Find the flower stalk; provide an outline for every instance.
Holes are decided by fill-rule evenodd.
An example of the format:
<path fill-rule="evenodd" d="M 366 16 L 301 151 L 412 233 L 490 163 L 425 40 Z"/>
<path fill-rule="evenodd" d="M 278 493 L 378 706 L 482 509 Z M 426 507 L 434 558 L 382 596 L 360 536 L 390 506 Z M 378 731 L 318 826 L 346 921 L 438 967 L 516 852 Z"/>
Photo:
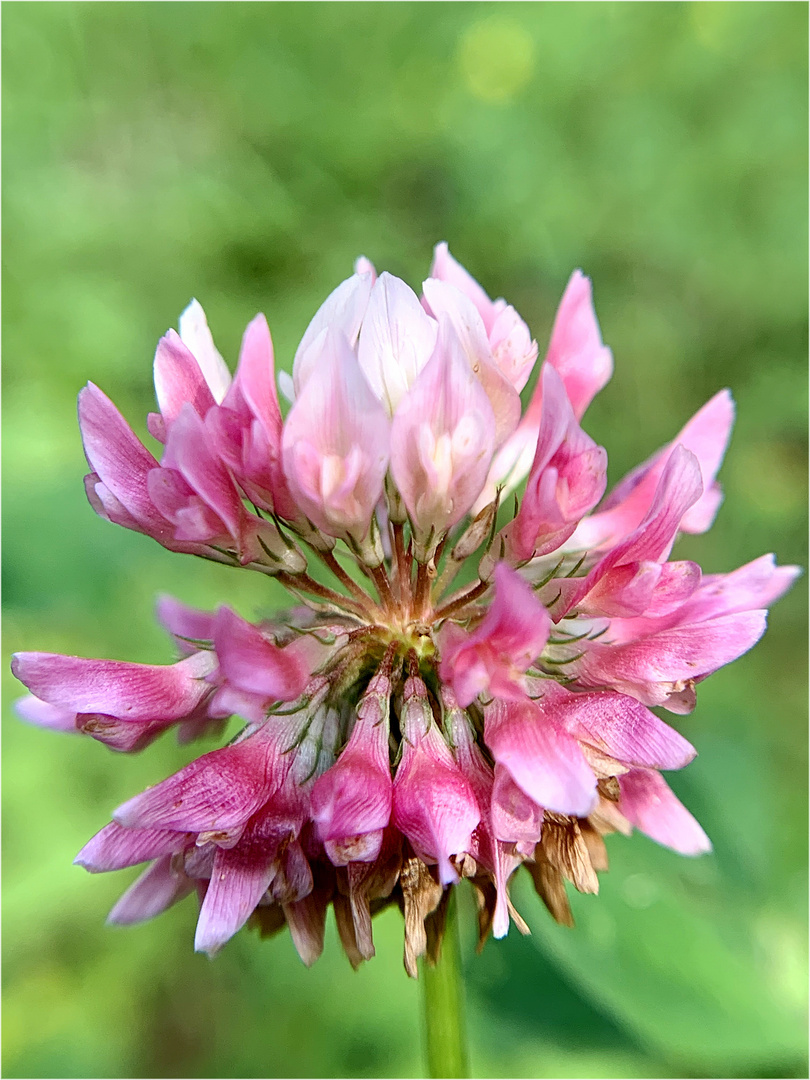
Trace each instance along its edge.
<path fill-rule="evenodd" d="M 427 960 L 423 961 L 421 974 L 423 1019 L 427 1074 L 430 1078 L 464 1078 L 469 1076 L 464 1000 L 463 978 L 457 908 L 455 893 L 451 892 L 447 908 L 444 934 L 438 958 L 433 965 Z"/>

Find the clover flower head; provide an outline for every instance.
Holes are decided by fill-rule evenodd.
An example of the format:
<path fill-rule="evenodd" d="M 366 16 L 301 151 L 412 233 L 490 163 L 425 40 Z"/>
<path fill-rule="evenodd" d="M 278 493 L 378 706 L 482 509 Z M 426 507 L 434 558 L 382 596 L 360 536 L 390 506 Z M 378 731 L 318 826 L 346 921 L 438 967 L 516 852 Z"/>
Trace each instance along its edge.
<path fill-rule="evenodd" d="M 195 891 L 201 901 L 195 947 L 212 955 L 247 922 L 266 936 L 286 925 L 305 964 L 321 954 L 327 910 L 332 906 L 343 947 L 354 966 L 373 955 L 372 915 L 394 903 L 404 914 L 406 969 L 414 976 L 419 955 L 436 953 L 450 890 L 466 878 L 477 892 L 481 940 L 526 927 L 509 899 L 510 878 L 524 867 L 555 919 L 571 923 L 565 883 L 592 894 L 607 863 L 604 835 L 636 829 L 687 856 L 710 850 L 707 834 L 671 791 L 661 773 L 688 765 L 696 750 L 650 707 L 688 713 L 701 680 L 750 649 L 764 632 L 767 606 L 787 590 L 798 571 L 765 556 L 729 574 L 703 575 L 697 563 L 669 558 L 679 532 L 705 532 L 722 501 L 716 479 L 733 423 L 732 397 L 722 389 L 673 440 L 605 495 L 607 454 L 580 426 L 585 409 L 613 372 L 593 309 L 590 280 L 575 270 L 561 300 L 549 346 L 524 413 L 519 395 L 536 366 L 539 350 L 524 321 L 504 299 L 493 300 L 440 243 L 421 295 L 364 259 L 315 314 L 295 353 L 286 419 L 278 402 L 271 333 L 261 314 L 248 325 L 233 379 L 213 342 L 202 307 L 194 300 L 156 348 L 154 374 L 159 411 L 148 418 L 158 455 L 143 446 L 109 398 L 91 383 L 78 395 L 89 501 L 100 517 L 150 536 L 168 548 L 277 579 L 297 603 L 273 620 L 250 623 L 225 605 L 210 614 L 162 596 L 157 616 L 173 639 L 180 659 L 166 666 L 28 652 L 16 653 L 12 668 L 31 693 L 17 704 L 21 717 L 40 726 L 83 733 L 120 752 L 137 752 L 173 726 L 183 743 L 221 731 L 234 713 L 247 722 L 239 736 L 121 805 L 75 860 L 94 873 L 149 863 L 110 913 L 111 922 L 137 923 Z"/>

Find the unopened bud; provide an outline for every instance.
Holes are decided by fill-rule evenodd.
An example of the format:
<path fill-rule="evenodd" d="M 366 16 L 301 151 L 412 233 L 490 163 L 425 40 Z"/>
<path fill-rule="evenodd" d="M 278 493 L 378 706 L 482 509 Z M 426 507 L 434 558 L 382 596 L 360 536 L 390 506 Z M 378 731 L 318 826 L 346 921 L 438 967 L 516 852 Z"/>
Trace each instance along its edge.
<path fill-rule="evenodd" d="M 451 557 L 455 562 L 462 562 L 475 552 L 485 540 L 491 530 L 497 509 L 497 500 L 492 500 L 475 518 L 463 534 L 452 550 Z"/>

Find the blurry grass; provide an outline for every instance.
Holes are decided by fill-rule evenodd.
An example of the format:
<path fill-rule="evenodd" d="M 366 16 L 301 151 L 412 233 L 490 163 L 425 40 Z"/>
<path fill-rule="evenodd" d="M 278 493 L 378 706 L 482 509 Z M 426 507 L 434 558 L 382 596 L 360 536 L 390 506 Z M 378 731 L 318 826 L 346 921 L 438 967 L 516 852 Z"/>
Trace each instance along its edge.
<path fill-rule="evenodd" d="M 165 590 L 204 607 L 226 601 L 252 616 L 281 602 L 273 585 L 171 554 L 96 519 L 81 494 L 84 466 L 72 402 L 87 378 L 111 394 L 141 435 L 152 398 L 148 372 L 155 342 L 194 293 L 205 306 L 220 348 L 233 365 L 243 327 L 258 309 L 267 313 L 282 368 L 316 307 L 361 252 L 417 285 L 427 273 L 432 245 L 443 238 L 492 294 L 510 298 L 544 347 L 562 288 L 575 265 L 592 276 L 601 328 L 616 357 L 616 376 L 588 413 L 586 428 L 609 449 L 613 480 L 669 438 L 719 386 L 732 387 L 740 417 L 722 478 L 727 500 L 710 535 L 685 540 L 678 551 L 716 572 L 774 550 L 782 562 L 806 562 L 806 6 L 786 3 L 596 4 L 19 3 L 3 6 L 4 592 L 6 646 L 168 662 L 172 650 L 151 619 L 155 594 Z M 702 755 L 674 784 L 713 836 L 715 855 L 685 861 L 639 837 L 614 840 L 602 897 L 575 898 L 579 930 L 557 929 L 524 889 L 518 898 L 535 936 L 491 945 L 467 962 L 475 1071 L 478 1076 L 804 1076 L 806 866 L 806 587 L 803 582 L 773 611 L 769 633 L 756 651 L 704 685 L 696 714 L 678 721 Z M 191 953 L 194 914 L 191 900 L 146 927 L 114 932 L 102 920 L 130 874 L 90 878 L 69 861 L 121 800 L 189 759 L 168 739 L 135 759 L 21 725 L 7 709 L 4 723 L 4 1072 L 17 1076 L 419 1076 L 418 990 L 401 973 L 399 916 L 389 913 L 377 923 L 378 958 L 354 975 L 330 933 L 323 959 L 305 972 L 286 937 L 263 943 L 241 933 L 213 964 Z M 6 673 L 6 702 L 19 693 Z"/>

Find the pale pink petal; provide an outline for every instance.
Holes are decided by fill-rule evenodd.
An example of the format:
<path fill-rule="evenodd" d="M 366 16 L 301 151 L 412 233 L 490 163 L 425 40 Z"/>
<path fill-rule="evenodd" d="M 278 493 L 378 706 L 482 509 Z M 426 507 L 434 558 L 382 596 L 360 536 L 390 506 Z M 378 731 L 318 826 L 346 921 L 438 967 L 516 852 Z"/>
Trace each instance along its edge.
<path fill-rule="evenodd" d="M 545 811 L 516 784 L 508 770 L 502 764 L 496 764 L 494 785 L 492 793 L 492 825 L 495 837 L 501 841 L 538 843 L 541 835 Z"/>
<path fill-rule="evenodd" d="M 441 536 L 467 513 L 484 483 L 494 443 L 495 421 L 489 400 L 462 355 L 458 340 L 449 323 L 442 320 L 434 354 L 398 408 L 391 430 L 391 471 L 415 527 L 420 534 Z"/>
<path fill-rule="evenodd" d="M 300 394 L 302 388 L 314 371 L 320 372 L 322 360 L 322 345 L 319 340 L 326 330 L 340 333 L 346 338 L 351 346 L 355 345 L 368 304 L 373 282 L 371 272 L 356 273 L 337 287 L 322 304 L 307 328 L 295 354 L 293 369 L 293 380 L 296 395 Z"/>
<path fill-rule="evenodd" d="M 318 359 L 318 377 L 307 381 L 299 392 L 285 423 L 282 442 L 284 471 L 295 499 L 303 512 L 319 528 L 333 536 L 351 535 L 360 543 L 368 534 L 372 515 L 382 495 L 384 478 L 388 463 L 389 421 L 384 409 L 369 386 L 344 335 L 330 330 L 322 337 Z"/>
<path fill-rule="evenodd" d="M 15 711 L 20 718 L 33 725 L 57 731 L 72 733 L 79 733 L 76 724 L 76 710 L 52 705 L 32 695 L 27 695 L 13 702 Z"/>
<path fill-rule="evenodd" d="M 430 271 L 430 278 L 448 283 L 471 300 L 481 317 L 486 333 L 490 333 L 500 310 L 493 302 L 483 288 L 450 253 L 447 242 L 441 242 L 435 246 L 433 260 Z"/>
<path fill-rule="evenodd" d="M 389 416 L 393 416 L 400 402 L 410 388 L 434 351 L 438 327 L 436 322 L 426 314 L 414 292 L 401 280 L 385 272 L 376 281 L 372 291 L 358 341 L 358 361 L 373 391 L 385 407 Z"/>
<path fill-rule="evenodd" d="M 489 399 L 495 419 L 495 445 L 500 446 L 515 431 L 520 419 L 521 406 L 519 396 L 513 385 L 496 364 L 482 320 L 473 303 L 453 286 L 441 281 L 429 278 L 423 284 L 423 295 L 430 312 L 440 323 L 443 318 L 449 321 L 461 346 L 462 352 L 470 369 L 480 383 Z"/>
<path fill-rule="evenodd" d="M 645 769 L 631 771 L 619 778 L 621 795 L 618 806 L 622 814 L 637 828 L 659 843 L 685 855 L 695 856 L 709 852 L 712 848 L 711 842 L 699 824 L 674 795 L 659 773 Z"/>
<path fill-rule="evenodd" d="M 215 347 L 203 308 L 196 299 L 193 299 L 180 316 L 178 327 L 181 341 L 194 356 L 215 401 L 219 403 L 224 399 L 231 382 L 231 374 L 221 355 Z"/>

